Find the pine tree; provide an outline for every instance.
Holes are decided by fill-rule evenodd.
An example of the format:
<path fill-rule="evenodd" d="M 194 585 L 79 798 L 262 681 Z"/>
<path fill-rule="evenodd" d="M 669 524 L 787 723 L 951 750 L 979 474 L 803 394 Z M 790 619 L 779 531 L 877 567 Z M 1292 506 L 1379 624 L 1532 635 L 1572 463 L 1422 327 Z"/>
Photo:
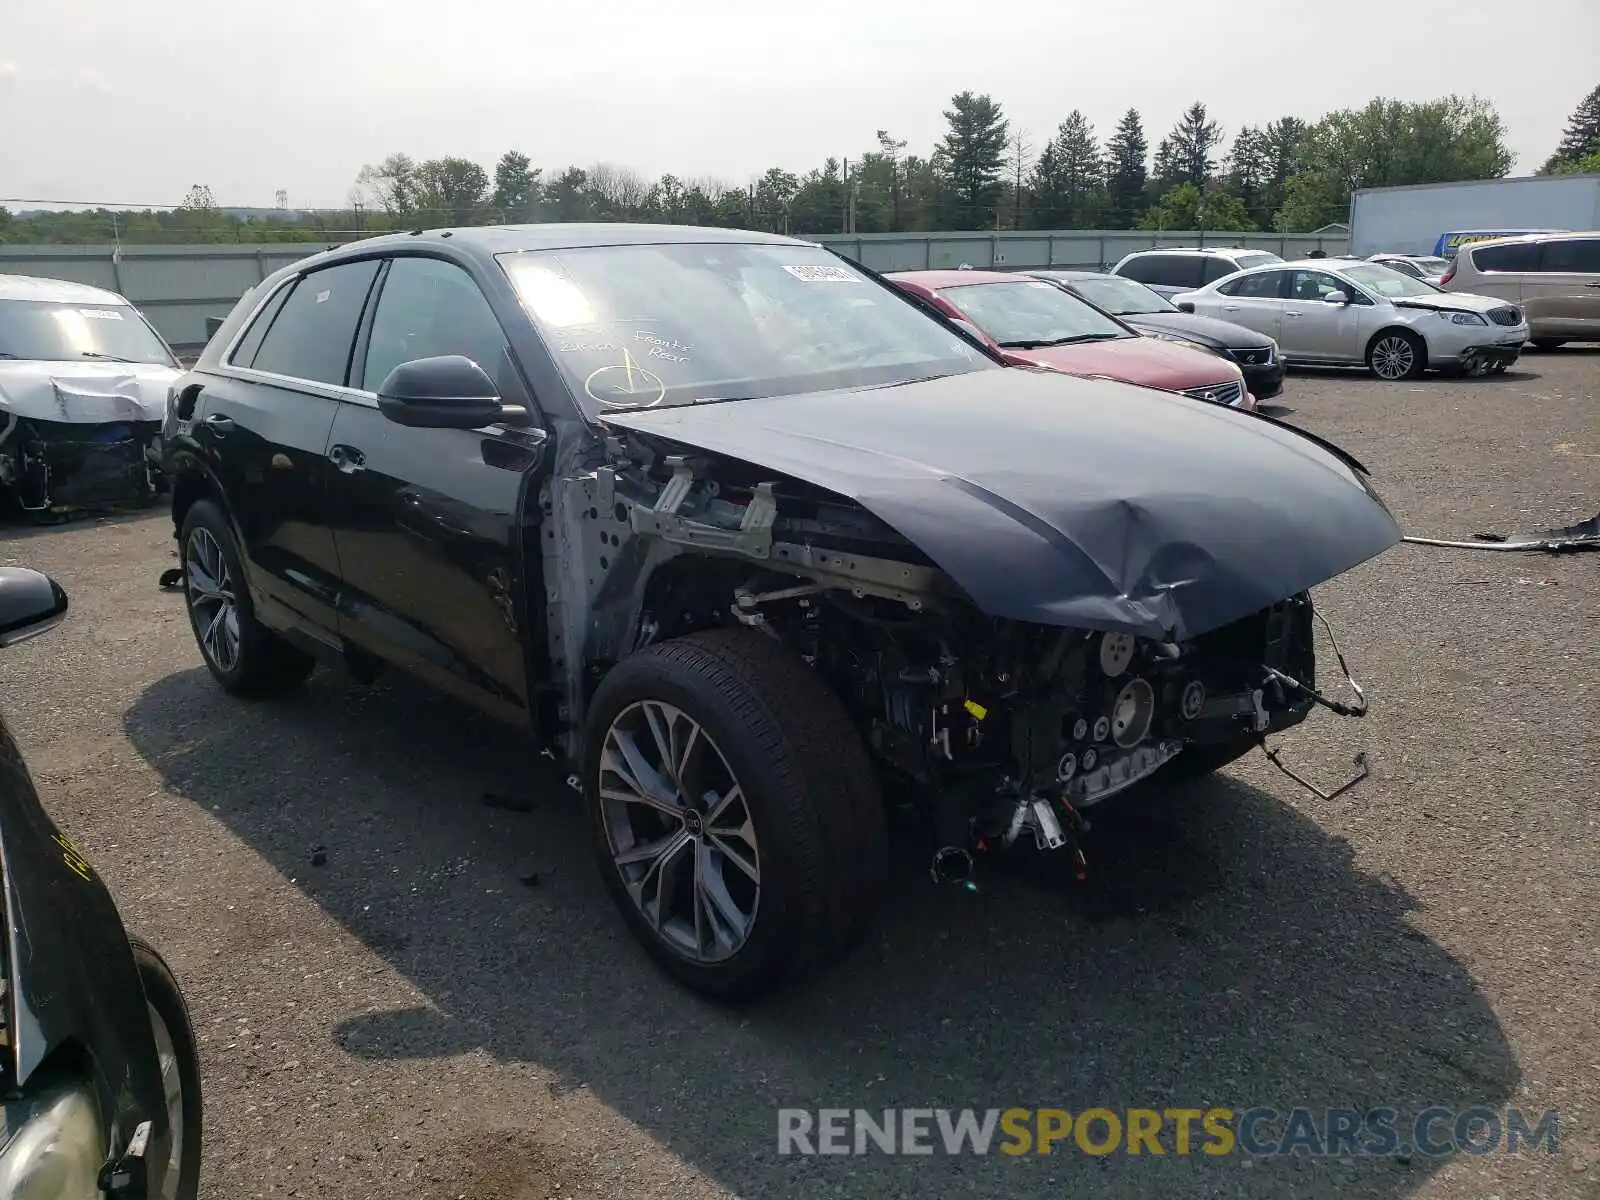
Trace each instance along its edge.
<path fill-rule="evenodd" d="M 1009 128 L 998 103 L 988 96 L 965 91 L 953 97 L 952 108 L 943 112 L 950 128 L 937 149 L 954 195 L 957 210 L 955 229 L 993 229 L 1002 188 L 1002 171 L 1007 161 Z"/>
<path fill-rule="evenodd" d="M 1600 152 L 1600 85 L 1583 99 L 1572 113 L 1556 152 L 1543 168 L 1547 174 L 1560 165 L 1577 161 Z"/>
<path fill-rule="evenodd" d="M 1143 211 L 1147 178 L 1146 162 L 1148 146 L 1139 112 L 1131 107 L 1120 121 L 1106 148 L 1107 189 L 1110 203 L 1108 220 L 1112 228 L 1130 228 Z"/>

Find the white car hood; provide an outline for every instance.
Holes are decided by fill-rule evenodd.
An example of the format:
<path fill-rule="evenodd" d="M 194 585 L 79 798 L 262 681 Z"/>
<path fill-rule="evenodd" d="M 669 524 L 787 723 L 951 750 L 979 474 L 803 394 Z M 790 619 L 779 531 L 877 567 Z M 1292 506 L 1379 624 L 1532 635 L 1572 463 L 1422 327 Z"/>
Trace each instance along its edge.
<path fill-rule="evenodd" d="M 1484 315 L 1496 308 L 1515 307 L 1504 300 L 1474 294 L 1449 292 L 1449 293 L 1400 298 L 1390 300 L 1396 307 L 1448 311 L 1468 311 Z"/>
<path fill-rule="evenodd" d="M 181 375 L 177 369 L 157 365 L 96 362 L 81 363 L 0 360 L 0 415 L 62 423 L 97 424 L 163 420 L 168 386 Z"/>

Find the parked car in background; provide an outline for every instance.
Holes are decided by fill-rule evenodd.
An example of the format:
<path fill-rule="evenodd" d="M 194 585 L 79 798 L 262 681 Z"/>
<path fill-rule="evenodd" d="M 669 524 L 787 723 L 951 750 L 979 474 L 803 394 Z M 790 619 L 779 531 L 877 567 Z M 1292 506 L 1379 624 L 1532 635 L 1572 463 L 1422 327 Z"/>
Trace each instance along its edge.
<path fill-rule="evenodd" d="M 1600 341 L 1600 230 L 1581 233 L 1545 233 L 1462 246 L 1440 285 L 1448 292 L 1486 295 L 1521 306 L 1527 316 L 1530 340 L 1541 349 L 1554 349 L 1568 341 Z"/>
<path fill-rule="evenodd" d="M 454 229 L 370 238 L 284 266 L 240 302 L 174 391 L 166 418 L 175 476 L 172 512 L 188 611 L 203 661 L 224 691 L 257 698 L 290 692 L 322 661 L 366 677 L 397 666 L 517 727 L 566 766 L 583 795 L 597 868 L 633 936 L 682 984 L 719 997 L 753 997 L 838 958 L 863 933 L 887 885 L 885 782 L 916 811 L 937 878 L 965 879 L 980 844 L 997 853 L 1021 838 L 1075 861 L 1083 810 L 1140 783 L 1208 772 L 1306 717 L 1315 702 L 1312 588 L 1397 544 L 1400 531 L 1353 458 L 1281 423 L 1122 383 L 1006 366 L 985 341 L 824 248 L 775 235 L 712 228 L 576 223 Z M 1184 348 L 1133 337 L 1098 312 L 1096 333 L 1177 353 Z"/>
<path fill-rule="evenodd" d="M 947 317 L 968 322 L 1010 363 L 1045 367 L 1083 376 L 1099 376 L 1180 393 L 1196 399 L 1250 410 L 1256 405 L 1238 365 L 1195 347 L 1146 336 L 1087 301 L 1048 281 L 998 271 L 932 271 L 891 272 L 886 279 Z"/>
<path fill-rule="evenodd" d="M 1249 249 L 1209 247 L 1184 247 L 1143 250 L 1125 255 L 1112 269 L 1111 273 L 1142 283 L 1165 297 L 1195 289 L 1243 269 L 1281 261 L 1281 256 L 1269 252 Z"/>
<path fill-rule="evenodd" d="M 1052 282 L 1114 316 L 1146 336 L 1185 344 L 1228 358 L 1240 367 L 1248 391 L 1258 402 L 1281 394 L 1285 373 L 1274 341 L 1251 329 L 1232 323 L 1181 311 L 1166 298 L 1134 280 L 1098 272 L 1046 269 L 1021 272 L 1032 277 Z"/>
<path fill-rule="evenodd" d="M 1379 264 L 1322 259 L 1289 262 L 1248 270 L 1174 299 L 1180 308 L 1246 325 L 1276 340 L 1286 364 L 1365 365 L 1381 380 L 1414 379 L 1430 368 L 1479 374 L 1502 371 L 1517 360 L 1529 329 L 1521 309 L 1487 296 L 1443 294 L 1438 288 Z"/>
<path fill-rule="evenodd" d="M 1449 270 L 1451 265 L 1449 260 L 1437 256 L 1390 253 L 1378 253 L 1368 257 L 1367 261 L 1374 262 L 1436 286 L 1440 285 L 1442 279 Z"/>
<path fill-rule="evenodd" d="M 0 718 L 0 857 L 5 933 L 0 949 L 0 1091 L 0 1198 L 193 1200 L 198 1195 L 202 1109 L 196 1040 L 181 990 L 159 952 L 126 931 L 110 895 L 83 854 L 52 822 L 40 802 L 23 755 Z M 68 597 L 52 579 L 34 570 L 0 566 L 0 647 L 7 647 L 53 628 L 67 613 Z"/>
<path fill-rule="evenodd" d="M 0 274 L 0 484 L 30 513 L 145 499 L 163 490 L 158 437 L 168 386 L 179 375 L 179 363 L 162 337 L 122 295 L 73 282 Z"/>

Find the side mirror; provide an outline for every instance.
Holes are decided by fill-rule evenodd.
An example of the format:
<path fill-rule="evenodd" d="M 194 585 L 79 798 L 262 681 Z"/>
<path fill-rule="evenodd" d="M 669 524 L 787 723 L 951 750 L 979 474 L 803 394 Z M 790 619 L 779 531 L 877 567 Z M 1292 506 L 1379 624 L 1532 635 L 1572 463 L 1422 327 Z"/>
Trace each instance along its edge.
<path fill-rule="evenodd" d="M 398 365 L 378 388 L 378 405 L 384 416 L 400 425 L 421 428 L 478 429 L 496 422 L 525 416 L 524 408 L 503 404 L 493 381 L 479 365 L 465 356 L 451 355 L 412 360 Z"/>
<path fill-rule="evenodd" d="M 1191 301 L 1177 301 L 1176 308 L 1181 312 L 1193 314 L 1195 311 L 1195 304 Z"/>
<path fill-rule="evenodd" d="M 1350 302 L 1347 293 L 1341 290 L 1337 290 L 1323 295 L 1323 301 L 1329 304 L 1346 305 Z"/>
<path fill-rule="evenodd" d="M 47 631 L 59 624 L 68 610 L 68 598 L 64 590 L 49 576 L 30 568 L 0 566 L 0 647 L 10 646 Z"/>

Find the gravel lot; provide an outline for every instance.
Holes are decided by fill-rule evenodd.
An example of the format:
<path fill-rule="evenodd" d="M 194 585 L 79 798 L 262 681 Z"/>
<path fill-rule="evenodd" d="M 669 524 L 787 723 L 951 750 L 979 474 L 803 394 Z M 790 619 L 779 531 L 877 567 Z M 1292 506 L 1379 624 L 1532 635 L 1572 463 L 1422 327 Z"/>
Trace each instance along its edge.
<path fill-rule="evenodd" d="M 1317 800 L 1256 756 L 1137 815 L 1105 813 L 1091 838 L 1089 883 L 1037 866 L 987 878 L 981 895 L 934 889 L 919 860 L 897 866 L 899 886 L 870 943 L 832 975 L 768 1005 L 730 1014 L 667 986 L 628 939 L 588 861 L 574 800 L 511 733 L 395 678 L 366 689 L 321 671 L 294 700 L 255 706 L 224 698 L 203 671 L 178 598 L 156 589 L 173 547 L 165 513 L 3 533 L 2 559 L 52 572 L 73 598 L 67 624 L 0 659 L 5 709 L 52 812 L 110 882 L 127 921 L 165 950 L 186 988 L 203 1045 L 207 1132 L 205 1195 L 536 1200 L 556 1196 L 1107 1196 L 1570 1197 L 1600 1195 L 1600 737 L 1600 575 L 1594 555 L 1489 554 L 1403 546 L 1321 589 L 1318 597 L 1373 705 L 1364 723 L 1321 714 L 1283 740 L 1286 763 L 1329 785 L 1366 749 L 1373 777 L 1331 803 Z M 1600 508 L 1600 348 L 1530 355 L 1502 378 L 1387 384 L 1336 372 L 1292 376 L 1283 399 L 1295 421 L 1362 456 L 1408 532 L 1450 537 L 1569 524 Z M 1067 1144 L 1050 1157 L 785 1159 L 776 1155 L 776 1107 L 1387 1106 L 1411 1113 L 1433 1104 L 1561 1110 L 1560 1152 L 1352 1162 L 1084 1155 Z"/>

